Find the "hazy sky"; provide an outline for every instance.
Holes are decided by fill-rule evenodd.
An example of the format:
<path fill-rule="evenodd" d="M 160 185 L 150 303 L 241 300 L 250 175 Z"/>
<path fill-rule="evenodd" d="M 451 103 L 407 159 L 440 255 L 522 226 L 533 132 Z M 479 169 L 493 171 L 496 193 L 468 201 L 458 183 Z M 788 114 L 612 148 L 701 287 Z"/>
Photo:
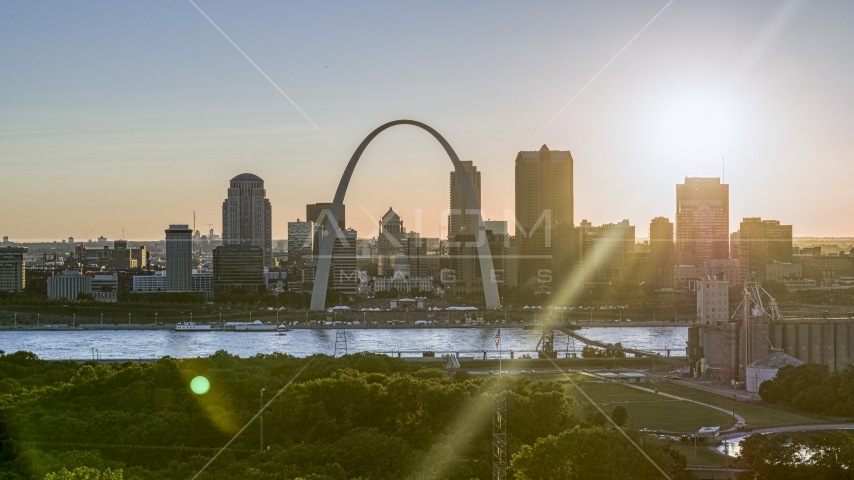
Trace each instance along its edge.
<path fill-rule="evenodd" d="M 484 216 L 499 220 L 514 209 L 514 160 L 517 152 L 541 147 L 571 151 L 575 160 L 575 217 L 598 224 L 629 219 L 643 237 L 653 216 L 675 217 L 675 185 L 686 176 L 720 176 L 723 154 L 731 196 L 731 229 L 745 216 L 759 216 L 793 224 L 795 236 L 854 236 L 854 2 L 737 2 L 676 0 L 553 121 L 549 123 L 667 4 L 667 0 L 612 2 L 236 2 L 196 0 L 197 5 L 317 124 L 322 134 L 187 0 L 133 2 L 1 2 L 0 9 L 0 233 L 12 240 L 109 237 L 159 239 L 169 223 L 190 222 L 195 209 L 198 229 L 221 231 L 221 207 L 231 176 L 248 171 L 263 177 L 273 208 L 273 237 L 286 237 L 286 222 L 305 217 L 305 204 L 331 200 L 345 164 L 362 138 L 378 125 L 401 117 L 423 121 L 445 135 L 462 159 L 473 160 L 482 172 Z M 364 236 L 375 234 L 377 219 L 392 205 L 410 229 L 437 237 L 448 200 L 449 160 L 431 136 L 413 127 L 400 126 L 381 134 L 362 158 L 347 195 L 347 223 Z"/>

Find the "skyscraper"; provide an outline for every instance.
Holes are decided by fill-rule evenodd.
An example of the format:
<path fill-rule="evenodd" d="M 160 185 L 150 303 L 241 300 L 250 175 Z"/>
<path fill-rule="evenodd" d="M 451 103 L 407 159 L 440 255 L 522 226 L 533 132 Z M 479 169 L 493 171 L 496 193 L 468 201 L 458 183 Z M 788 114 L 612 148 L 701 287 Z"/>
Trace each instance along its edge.
<path fill-rule="evenodd" d="M 775 262 L 788 263 L 792 262 L 792 225 L 781 225 L 779 221 L 773 220 L 763 220 L 757 217 L 742 219 L 738 233 L 738 256 L 744 275 L 756 276 L 761 281 L 765 281 L 767 265 Z"/>
<path fill-rule="evenodd" d="M 192 290 L 193 248 L 192 231 L 187 224 L 172 224 L 165 230 L 166 238 L 166 291 L 171 292 L 188 292 Z"/>
<path fill-rule="evenodd" d="M 676 262 L 674 236 L 674 225 L 668 218 L 662 217 L 657 217 L 651 220 L 649 233 L 650 237 L 649 247 L 650 255 L 650 267 L 651 279 L 656 289 L 665 288 L 669 288 L 673 286 L 674 269 Z"/>
<path fill-rule="evenodd" d="M 315 204 L 306 204 L 306 220 L 314 223 L 319 226 L 326 226 L 328 221 L 329 212 L 331 211 L 332 203 L 315 203 Z M 345 215 L 346 209 L 346 205 L 342 205 L 340 216 L 338 220 L 339 229 L 344 230 L 346 227 Z"/>
<path fill-rule="evenodd" d="M 556 253 L 552 229 L 555 224 L 564 224 L 570 227 L 566 230 L 571 233 L 574 220 L 573 191 L 573 159 L 569 151 L 551 151 L 544 144 L 539 151 L 519 151 L 515 163 L 515 203 L 516 233 L 520 246 L 519 283 L 523 284 L 533 278 L 539 278 L 541 270 L 553 270 L 553 258 Z M 558 277 L 566 277 L 571 272 L 555 272 Z"/>
<path fill-rule="evenodd" d="M 685 183 L 676 185 L 676 243 L 678 263 L 684 265 L 707 266 L 712 259 L 729 259 L 729 185 L 721 183 L 720 178 L 686 178 Z"/>
<path fill-rule="evenodd" d="M 222 211 L 223 221 L 222 237 L 224 245 L 247 244 L 259 247 L 263 250 L 264 265 L 268 267 L 272 266 L 272 249 L 271 204 L 267 198 L 263 179 L 251 173 L 243 173 L 231 179 L 227 198 L 223 203 Z"/>
<path fill-rule="evenodd" d="M 11 292 L 22 292 L 26 286 L 25 263 L 25 255 L 29 247 L 7 247 L 0 247 L 0 291 Z"/>
<path fill-rule="evenodd" d="M 472 223 L 472 212 L 469 212 L 467 203 L 460 180 L 455 169 L 450 172 L 450 213 L 448 217 L 448 238 L 453 239 L 455 235 L 464 234 L 474 234 Z M 474 165 L 472 161 L 461 161 L 462 164 L 471 184 L 475 194 L 477 208 L 481 209 L 481 174 Z"/>
<path fill-rule="evenodd" d="M 301 264 L 311 259 L 313 254 L 315 225 L 313 221 L 308 221 L 302 222 L 298 218 L 296 222 L 288 222 L 288 238 L 287 243 L 288 247 L 288 262 L 292 264 Z"/>
<path fill-rule="evenodd" d="M 379 235 L 377 242 L 378 272 L 378 276 L 383 277 L 391 276 L 393 272 L 393 264 L 399 253 L 403 245 L 402 239 L 405 237 L 406 231 L 402 220 L 396 212 L 390 207 L 380 220 L 378 226 Z"/>
<path fill-rule="evenodd" d="M 314 223 L 314 235 L 312 255 L 315 257 L 319 256 L 321 241 L 328 227 L 328 223 L 331 213 L 332 203 L 317 203 L 306 205 L 306 220 Z M 346 227 L 345 214 L 347 206 L 342 204 L 342 208 L 338 222 L 339 229 L 343 232 Z"/>

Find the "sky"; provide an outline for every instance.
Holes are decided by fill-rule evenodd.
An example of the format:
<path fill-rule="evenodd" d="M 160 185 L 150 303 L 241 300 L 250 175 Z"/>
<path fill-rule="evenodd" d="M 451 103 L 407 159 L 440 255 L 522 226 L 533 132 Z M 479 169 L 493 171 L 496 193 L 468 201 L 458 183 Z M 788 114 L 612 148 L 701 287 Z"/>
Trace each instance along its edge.
<path fill-rule="evenodd" d="M 172 0 L 139 2 L 0 2 L 0 233 L 13 241 L 110 238 L 161 239 L 169 223 L 192 223 L 195 210 L 197 229 L 221 231 L 221 208 L 231 177 L 246 171 L 263 177 L 273 209 L 273 237 L 286 238 L 288 221 L 305 218 L 305 204 L 331 200 L 346 164 L 363 137 L 383 122 L 404 118 L 426 122 L 445 136 L 462 160 L 472 160 L 481 172 L 484 218 L 511 219 L 514 206 L 514 160 L 519 150 L 571 150 L 575 163 L 575 219 L 600 224 L 630 220 L 642 238 L 654 216 L 675 216 L 675 185 L 688 176 L 721 176 L 730 184 L 731 231 L 743 217 L 762 217 L 793 225 L 794 236 L 854 236 L 854 3 L 842 1 L 792 1 L 424 2 L 245 2 Z M 346 195 L 347 221 L 362 237 L 376 235 L 377 221 L 391 205 L 409 229 L 430 236 L 445 235 L 450 162 L 437 142 L 415 127 L 399 126 L 380 134 L 362 157 Z"/>

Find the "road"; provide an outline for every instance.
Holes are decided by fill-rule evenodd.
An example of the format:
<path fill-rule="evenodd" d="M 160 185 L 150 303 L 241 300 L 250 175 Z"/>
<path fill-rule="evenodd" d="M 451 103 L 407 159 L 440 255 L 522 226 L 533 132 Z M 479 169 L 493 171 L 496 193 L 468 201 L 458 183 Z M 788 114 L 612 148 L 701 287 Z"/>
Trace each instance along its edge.
<path fill-rule="evenodd" d="M 815 424 L 771 427 L 752 430 L 747 432 L 743 431 L 739 432 L 733 431 L 729 431 L 721 435 L 721 440 L 730 440 L 736 438 L 748 436 L 755 433 L 766 434 L 792 432 L 815 431 L 838 430 L 854 430 L 854 423 L 838 423 L 836 424 Z"/>

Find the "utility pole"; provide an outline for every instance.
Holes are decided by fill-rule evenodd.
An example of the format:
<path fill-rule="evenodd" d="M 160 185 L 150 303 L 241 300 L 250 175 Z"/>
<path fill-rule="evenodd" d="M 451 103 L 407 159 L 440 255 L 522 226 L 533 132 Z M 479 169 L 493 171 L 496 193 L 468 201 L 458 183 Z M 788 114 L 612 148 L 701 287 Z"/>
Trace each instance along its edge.
<path fill-rule="evenodd" d="M 265 389 L 261 387 L 260 392 L 260 406 L 261 410 L 259 418 L 260 426 L 260 450 L 262 453 L 264 449 L 263 430 L 263 425 L 264 403 L 263 398 Z"/>

